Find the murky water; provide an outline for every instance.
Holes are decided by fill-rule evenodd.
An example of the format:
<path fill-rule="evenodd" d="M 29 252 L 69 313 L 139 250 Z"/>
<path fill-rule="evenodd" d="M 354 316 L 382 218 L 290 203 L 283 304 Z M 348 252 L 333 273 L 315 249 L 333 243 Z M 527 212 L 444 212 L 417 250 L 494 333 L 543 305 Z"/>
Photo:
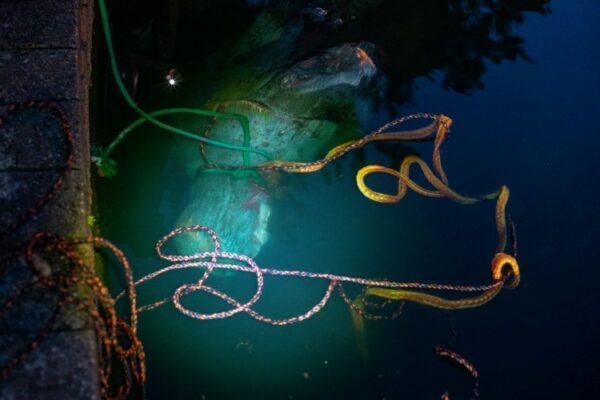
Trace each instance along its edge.
<path fill-rule="evenodd" d="M 469 374 L 442 361 L 432 350 L 435 345 L 452 342 L 452 348 L 467 357 L 478 369 L 481 399 L 588 398 L 594 392 L 599 354 L 595 339 L 600 333 L 596 294 L 599 278 L 592 246 L 600 231 L 596 183 L 600 177 L 593 149 L 600 143 L 595 115 L 600 105 L 598 3 L 552 1 L 552 14 L 526 13 L 522 24 L 513 26 L 513 34 L 525 40 L 521 48 L 533 62 L 520 59 L 511 63 L 490 40 L 502 39 L 456 29 L 457 20 L 426 12 L 454 9 L 448 5 L 383 4 L 364 9 L 351 0 L 346 6 L 322 5 L 329 16 L 300 9 L 280 26 L 280 38 L 291 38 L 264 52 L 288 52 L 289 64 L 312 57 L 342 40 L 372 41 L 379 50 L 371 55 L 381 75 L 338 108 L 323 107 L 300 118 L 332 121 L 347 138 L 377 128 L 392 118 L 387 107 L 394 104 L 400 114 L 420 112 L 444 113 L 455 120 L 442 155 L 451 186 L 461 193 L 482 195 L 506 184 L 512 189 L 509 211 L 516 224 L 523 283 L 514 291 L 505 291 L 484 307 L 449 313 L 409 303 L 400 318 L 388 321 L 365 321 L 363 334 L 357 334 L 349 308 L 336 295 L 316 317 L 292 326 L 274 327 L 239 314 L 225 320 L 199 321 L 183 316 L 170 304 L 141 315 L 140 330 L 148 361 L 147 399 L 437 399 L 447 390 L 451 399 L 470 398 L 473 387 Z M 260 266 L 408 281 L 478 284 L 489 282 L 489 263 L 496 244 L 493 203 L 461 206 L 448 200 L 425 198 L 412 192 L 398 204 L 377 204 L 363 197 L 354 184 L 356 170 L 367 163 L 397 167 L 402 156 L 413 153 L 430 160 L 432 141 L 405 146 L 373 145 L 312 174 L 275 174 L 262 187 L 270 212 L 266 227 L 268 235 L 255 258 Z M 132 76 L 137 74 L 136 99 L 147 110 L 176 105 L 195 106 L 244 98 L 253 88 L 227 85 L 229 78 L 243 82 L 266 65 L 257 55 L 228 66 L 222 53 L 236 47 L 256 20 L 280 4 L 258 5 L 248 9 L 241 3 L 200 7 L 182 2 L 172 18 L 160 19 L 161 7 L 152 5 L 134 19 L 129 9 L 115 10 L 116 44 Z M 185 205 L 198 199 L 191 188 L 201 175 L 189 176 L 175 154 L 181 139 L 147 126 L 131 134 L 114 153 L 120 169 L 116 178 L 96 182 L 101 233 L 124 249 L 138 278 L 166 264 L 154 254 L 154 242 L 176 226 Z M 326 281 L 266 276 L 264 295 L 253 308 L 269 317 L 284 318 L 304 312 L 320 299 L 327 285 Z M 109 79 L 100 74 L 100 115 L 98 140 L 103 143 L 134 117 L 117 99 Z M 181 284 L 196 280 L 200 271 L 178 271 L 139 288 L 141 305 L 171 294 Z M 239 299 L 248 299 L 255 290 L 255 279 L 250 274 L 234 273 L 210 278 L 211 285 Z M 193 294 L 183 304 L 201 313 L 227 308 L 207 295 Z M 174 67 L 181 73 L 181 83 L 173 92 L 164 87 L 160 70 Z M 371 36 L 353 24 L 352 15 L 368 27 L 383 13 L 389 16 Z M 373 180 L 374 187 L 391 192 L 396 188 L 394 179 Z M 251 199 L 227 214 L 251 214 L 256 207 Z M 170 118 L 169 122 L 203 130 L 188 119 Z M 435 28 L 435 21 L 447 21 L 446 36 Z M 151 38 L 130 31 L 150 26 Z M 212 18 L 228 6 L 230 18 Z M 177 43 L 167 45 L 170 30 L 176 31 Z M 122 281 L 113 273 L 110 280 L 116 291 Z M 191 222 L 203 225 L 202 209 Z M 496 17 L 495 26 L 515 22 Z M 300 114 L 290 99 L 287 112 Z M 334 136 L 328 147 L 344 140 Z M 192 141 L 194 155 L 202 152 Z M 428 19 L 431 29 L 418 23 Z M 142 63 L 140 54 L 153 61 Z M 383 107 L 371 110 L 373 101 Z M 243 246 L 243 236 L 233 236 Z M 206 25 L 190 23 L 195 18 Z"/>

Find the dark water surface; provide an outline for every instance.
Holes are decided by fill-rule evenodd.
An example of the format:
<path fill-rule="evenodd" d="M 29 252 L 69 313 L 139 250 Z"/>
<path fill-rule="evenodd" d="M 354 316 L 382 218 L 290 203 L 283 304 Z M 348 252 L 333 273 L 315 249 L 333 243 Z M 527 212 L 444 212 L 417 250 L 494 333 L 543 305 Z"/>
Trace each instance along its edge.
<path fill-rule="evenodd" d="M 273 327 L 241 314 L 219 321 L 197 321 L 179 314 L 171 304 L 141 315 L 140 332 L 148 356 L 147 399 L 437 399 L 447 390 L 452 400 L 472 397 L 472 379 L 463 369 L 451 367 L 432 352 L 433 346 L 449 342 L 478 368 L 480 399 L 566 399 L 595 398 L 600 374 L 600 314 L 598 308 L 600 273 L 596 247 L 600 232 L 598 147 L 600 136 L 597 112 L 600 108 L 600 4 L 592 0 L 571 1 L 561 0 L 550 2 L 551 14 L 528 13 L 512 33 L 524 39 L 523 49 L 532 62 L 521 59 L 496 64 L 482 57 L 483 72 L 475 78 L 456 78 L 462 68 L 474 68 L 471 64 L 431 62 L 426 78 L 417 67 L 407 68 L 388 82 L 404 87 L 387 94 L 401 115 L 417 112 L 445 113 L 453 118 L 452 132 L 443 150 L 443 159 L 451 185 L 460 193 L 477 194 L 492 192 L 505 183 L 511 188 L 509 211 L 516 224 L 522 280 L 516 291 L 505 291 L 484 307 L 453 312 L 446 312 L 408 303 L 401 318 L 389 321 L 366 321 L 364 341 L 356 334 L 348 307 L 336 296 L 318 316 L 293 326 Z M 386 146 L 375 146 L 363 152 L 364 162 L 350 156 L 315 174 L 283 176 L 274 192 L 268 230 L 271 237 L 255 259 L 262 266 L 412 281 L 476 284 L 489 282 L 489 264 L 496 242 L 492 203 L 462 206 L 448 200 L 424 198 L 412 192 L 398 204 L 377 204 L 361 196 L 354 184 L 355 167 L 372 163 L 397 166 L 386 154 Z M 125 250 L 138 278 L 166 264 L 154 255 L 154 242 L 174 227 L 179 210 L 169 209 L 164 190 L 187 190 L 185 180 L 169 161 L 172 136 L 146 127 L 126 140 L 115 156 L 121 171 L 114 179 L 97 182 L 101 232 Z M 267 277 L 264 296 L 255 307 L 258 312 L 280 318 L 301 313 L 320 299 L 327 282 Z M 182 98 L 197 106 L 207 99 L 191 90 L 196 65 L 179 61 L 183 79 L 179 93 L 173 94 L 152 88 L 152 71 L 141 75 L 138 97 L 145 108 L 180 105 Z M 197 270 L 170 275 L 139 290 L 141 304 L 169 295 L 177 286 L 196 278 Z M 243 299 L 254 291 L 252 276 L 238 275 L 214 278 L 213 284 Z M 384 106 L 377 112 L 361 112 L 362 129 L 369 132 L 391 118 Z M 192 296 L 184 303 L 200 311 L 214 303 L 207 296 Z M 206 51 L 229 44 L 234 33 L 214 35 Z M 249 24 L 254 14 L 231 12 L 229 24 Z M 430 37 L 421 32 L 405 50 L 430 46 Z M 432 143 L 426 142 L 409 147 L 429 161 Z M 127 114 L 109 130 L 108 138 L 134 116 Z M 380 181 L 378 188 L 392 191 L 396 185 L 392 179 Z M 191 37 L 173 57 L 185 58 Z M 406 64 L 417 63 L 418 57 L 407 51 Z M 154 93 L 161 99 L 144 103 L 143 96 Z M 102 111 L 108 115 L 121 115 L 109 106 Z M 127 20 L 116 20 L 115 31 L 127 24 Z M 120 279 L 111 277 L 116 290 Z M 391 65 L 402 57 L 395 53 Z"/>

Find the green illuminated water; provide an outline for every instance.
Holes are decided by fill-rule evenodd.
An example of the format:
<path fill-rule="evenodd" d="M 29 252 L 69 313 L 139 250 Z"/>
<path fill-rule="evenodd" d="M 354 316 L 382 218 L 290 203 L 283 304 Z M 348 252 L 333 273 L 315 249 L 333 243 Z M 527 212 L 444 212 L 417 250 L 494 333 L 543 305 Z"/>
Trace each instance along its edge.
<path fill-rule="evenodd" d="M 224 321 L 196 321 L 180 315 L 171 304 L 142 315 L 140 333 L 148 353 L 148 396 L 153 399 L 176 393 L 176 398 L 264 398 L 314 398 L 315 394 L 331 398 L 359 393 L 370 398 L 377 392 L 383 397 L 399 391 L 396 381 L 408 379 L 421 380 L 432 374 L 444 374 L 445 364 L 437 362 L 431 351 L 432 344 L 446 342 L 451 336 L 448 314 L 417 306 L 409 306 L 404 317 L 394 321 L 366 322 L 366 340 L 356 334 L 348 307 L 338 298 L 334 298 L 325 310 L 309 321 L 290 327 L 272 327 L 240 314 Z M 487 257 L 495 242 L 491 205 L 469 208 L 412 195 L 399 205 L 376 204 L 362 197 L 354 185 L 354 162 L 349 159 L 337 163 L 321 173 L 303 176 L 287 175 L 282 177 L 278 188 L 270 194 L 273 208 L 268 228 L 271 237 L 256 259 L 260 266 L 406 280 L 470 282 L 488 282 Z M 165 265 L 152 253 L 155 240 L 175 227 L 174 212 L 164 198 L 177 195 L 165 193 L 164 189 L 186 191 L 187 179 L 169 168 L 169 161 L 156 156 L 165 146 L 165 136 L 147 134 L 143 148 L 123 148 L 123 154 L 136 154 L 135 159 L 123 160 L 122 173 L 106 184 L 106 189 L 117 191 L 120 195 L 111 194 L 111 203 L 121 205 L 103 210 L 101 223 L 107 235 L 125 249 L 138 277 Z M 302 313 L 319 300 L 327 283 L 309 280 L 267 277 L 264 296 L 254 309 L 271 317 L 282 318 Z M 200 271 L 186 271 L 171 274 L 141 287 L 138 294 L 141 305 L 171 294 L 177 286 L 198 279 Z M 238 273 L 233 276 L 210 278 L 211 284 L 241 300 L 249 298 L 255 289 L 254 277 Z M 203 312 L 219 311 L 224 306 L 206 295 L 191 295 L 183 304 Z M 474 249 L 468 243 L 449 249 L 446 244 L 448 236 L 459 234 L 474 238 L 484 236 L 488 246 Z M 445 268 L 451 262 L 482 266 L 473 270 Z M 373 161 L 389 162 L 389 158 L 369 150 L 364 156 Z M 413 366 L 412 357 L 428 361 L 422 368 Z M 475 222 L 457 230 L 463 217 Z M 431 143 L 419 144 L 424 153 L 429 151 Z M 417 386 L 407 385 L 405 390 L 416 390 Z"/>

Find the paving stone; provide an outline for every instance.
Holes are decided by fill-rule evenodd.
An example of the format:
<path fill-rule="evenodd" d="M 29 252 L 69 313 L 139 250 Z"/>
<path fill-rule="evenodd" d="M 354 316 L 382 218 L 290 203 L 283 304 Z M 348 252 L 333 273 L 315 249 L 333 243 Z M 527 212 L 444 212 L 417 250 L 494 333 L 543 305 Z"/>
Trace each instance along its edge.
<path fill-rule="evenodd" d="M 32 216 L 18 231 L 18 236 L 27 236 L 42 231 L 70 237 L 86 237 L 89 228 L 86 221 L 88 213 L 90 197 L 88 184 L 86 183 L 87 171 L 72 170 L 67 173 L 63 187 L 40 211 Z M 6 227 L 18 220 L 31 207 L 36 205 L 40 198 L 46 195 L 63 170 L 48 171 L 16 172 L 0 172 L 0 227 Z"/>
<path fill-rule="evenodd" d="M 1 0 L 0 5 L 0 48 L 9 49 L 21 48 L 26 49 L 55 47 L 67 48 L 65 47 L 75 48 L 77 44 L 77 0 L 39 0 L 19 1 Z"/>
<path fill-rule="evenodd" d="M 67 141 L 59 123 L 48 111 L 36 108 L 30 108 L 6 114 L 7 106 L 0 106 L 0 118 L 3 118 L 3 122 L 0 126 L 0 170 L 26 170 L 64 168 L 67 155 Z M 86 152 L 85 158 L 88 160 L 87 150 L 76 144 L 81 143 L 80 116 L 80 102 L 76 100 L 55 102 L 63 110 L 70 123 L 74 141 L 75 167 L 82 169 L 82 151 Z"/>
<path fill-rule="evenodd" d="M 0 50 L 0 94 L 0 104 L 8 104 L 28 100 L 79 99 L 78 75 L 77 51 L 66 49 L 61 50 L 51 49 L 34 49 L 32 50 Z"/>
<path fill-rule="evenodd" d="M 0 320 L 0 334 L 29 333 L 38 332 L 49 324 L 50 319 L 54 317 L 53 330 L 79 330 L 90 326 L 91 321 L 88 315 L 71 304 L 64 306 L 56 316 L 58 295 L 56 290 L 33 284 L 39 277 L 32 271 L 32 267 L 39 275 L 50 278 L 54 272 L 64 270 L 66 266 L 65 262 L 51 252 L 37 251 L 33 253 L 31 266 L 26 263 L 24 254 L 20 254 L 3 263 L 0 278 L 0 305 L 12 304 L 2 312 Z M 92 246 L 87 243 L 77 246 L 83 258 L 92 256 Z M 88 289 L 80 285 L 72 289 L 84 296 Z M 24 242 L 22 248 L 28 244 Z"/>
<path fill-rule="evenodd" d="M 23 363 L 16 368 L 0 386 L 0 398 L 4 400 L 21 400 L 25 399 L 46 400 L 55 400 L 74 399 L 83 400 L 100 398 L 98 391 L 99 385 L 97 372 L 96 345 L 95 333 L 90 330 L 55 332 L 45 339 L 38 348 L 27 357 Z M 6 334 L 0 336 L 0 361 L 2 365 L 13 356 L 18 349 L 27 344 L 35 336 L 24 334 Z"/>

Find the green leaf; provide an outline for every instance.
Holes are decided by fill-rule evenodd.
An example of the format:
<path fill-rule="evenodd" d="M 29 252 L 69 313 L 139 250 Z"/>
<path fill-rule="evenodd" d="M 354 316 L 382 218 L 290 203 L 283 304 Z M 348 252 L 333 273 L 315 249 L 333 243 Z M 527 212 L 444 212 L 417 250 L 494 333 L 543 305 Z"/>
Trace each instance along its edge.
<path fill-rule="evenodd" d="M 93 227 L 96 221 L 96 219 L 93 215 L 89 215 L 86 220 L 88 225 L 91 227 Z"/>
<path fill-rule="evenodd" d="M 96 162 L 98 174 L 102 177 L 108 178 L 112 178 L 116 175 L 118 170 L 116 162 L 113 159 L 104 158 Z"/>

